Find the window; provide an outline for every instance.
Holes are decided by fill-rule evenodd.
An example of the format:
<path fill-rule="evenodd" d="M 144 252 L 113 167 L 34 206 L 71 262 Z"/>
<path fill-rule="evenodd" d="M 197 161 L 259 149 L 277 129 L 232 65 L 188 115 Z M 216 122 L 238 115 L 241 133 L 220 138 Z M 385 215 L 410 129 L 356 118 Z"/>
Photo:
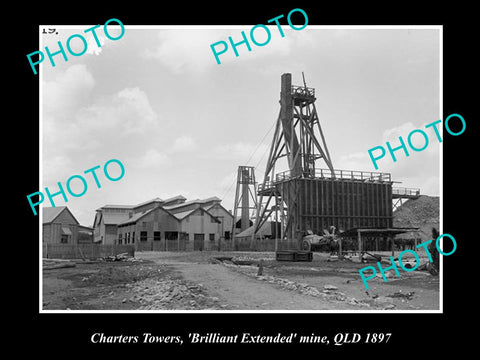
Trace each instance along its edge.
<path fill-rule="evenodd" d="M 209 239 L 210 241 L 214 241 L 215 239 L 215 234 L 214 233 L 210 233 L 209 235 Z"/>
<path fill-rule="evenodd" d="M 152 240 L 156 241 L 160 241 L 161 239 L 161 232 L 159 231 L 154 231 L 153 235 L 154 237 L 154 239 Z"/>
<path fill-rule="evenodd" d="M 133 232 L 132 237 L 132 245 L 135 241 L 135 232 Z"/>
<path fill-rule="evenodd" d="M 68 235 L 62 234 L 61 237 L 60 242 L 64 244 L 67 244 L 68 242 Z"/>
<path fill-rule="evenodd" d="M 142 242 L 147 241 L 147 231 L 141 231 L 140 234 L 140 241 Z"/>
<path fill-rule="evenodd" d="M 211 218 L 210 216 L 211 223 L 217 223 L 217 219 L 216 218 L 212 216 Z"/>
<path fill-rule="evenodd" d="M 130 232 L 129 232 L 127 233 L 126 234 L 126 239 L 125 244 L 131 243 L 130 242 Z"/>
<path fill-rule="evenodd" d="M 168 240 L 176 240 L 178 239 L 178 235 L 179 233 L 177 232 L 165 231 L 165 239 Z"/>
<path fill-rule="evenodd" d="M 225 235 L 223 236 L 225 236 L 225 240 L 230 240 L 230 231 L 225 231 Z"/>
<path fill-rule="evenodd" d="M 122 233 L 120 233 L 118 239 L 118 244 L 122 244 Z"/>

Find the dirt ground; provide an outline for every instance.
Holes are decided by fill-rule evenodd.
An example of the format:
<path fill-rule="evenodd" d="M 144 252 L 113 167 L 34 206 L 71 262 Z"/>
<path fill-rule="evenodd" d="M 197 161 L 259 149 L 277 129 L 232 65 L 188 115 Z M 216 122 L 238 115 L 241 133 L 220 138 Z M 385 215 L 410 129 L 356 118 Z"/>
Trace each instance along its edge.
<path fill-rule="evenodd" d="M 354 311 L 385 310 L 439 310 L 439 277 L 431 275 L 425 271 L 400 272 L 400 278 L 392 271 L 388 271 L 388 282 L 384 282 L 380 275 L 368 282 L 370 288 L 367 292 L 357 270 L 371 264 L 348 261 L 330 261 L 328 254 L 314 253 L 313 262 L 283 262 L 276 261 L 274 252 L 136 252 L 134 261 L 92 262 L 75 261 L 76 267 L 43 270 L 43 310 L 246 310 L 347 310 Z M 263 275 L 257 275 L 260 259 L 263 263 Z M 421 256 L 421 263 L 426 261 Z"/>

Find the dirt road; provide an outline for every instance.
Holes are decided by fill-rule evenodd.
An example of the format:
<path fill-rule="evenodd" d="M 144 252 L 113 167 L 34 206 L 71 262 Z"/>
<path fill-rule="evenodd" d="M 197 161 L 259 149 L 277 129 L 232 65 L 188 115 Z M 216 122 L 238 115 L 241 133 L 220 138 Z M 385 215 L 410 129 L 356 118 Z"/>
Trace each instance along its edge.
<path fill-rule="evenodd" d="M 156 260 L 167 265 L 175 272 L 188 281 L 199 284 L 212 296 L 219 299 L 219 304 L 225 304 L 224 309 L 241 310 L 322 310 L 349 309 L 353 306 L 330 302 L 310 296 L 295 292 L 266 282 L 253 279 L 240 273 L 234 271 L 220 264 L 194 264 L 186 262 L 180 262 L 172 260 Z"/>
<path fill-rule="evenodd" d="M 223 309 L 242 310 L 374 310 L 390 309 L 395 310 L 435 310 L 439 308 L 439 279 L 422 272 L 411 273 L 399 278 L 391 278 L 388 282 L 378 279 L 370 282 L 371 290 L 367 293 L 358 275 L 358 268 L 364 265 L 346 262 L 328 263 L 322 255 L 316 254 L 313 262 L 293 263 L 275 261 L 273 253 L 161 253 L 143 252 L 137 256 L 166 266 L 180 278 L 193 283 L 200 284 L 205 291 L 219 301 Z M 239 259 L 250 259 L 242 266 L 225 263 L 212 263 L 211 259 L 230 256 Z M 264 259 L 265 264 L 264 276 L 256 276 L 258 259 Z"/>
<path fill-rule="evenodd" d="M 135 256 L 137 261 L 107 263 L 100 261 L 89 263 L 78 261 L 76 267 L 43 271 L 43 309 L 50 310 L 208 310 L 287 311 L 336 310 L 366 311 L 373 310 L 439 310 L 439 279 L 424 272 L 412 272 L 399 277 L 391 276 L 387 283 L 380 278 L 369 281 L 370 289 L 366 292 L 358 274 L 358 269 L 364 265 L 347 261 L 329 263 L 323 254 L 315 254 L 313 261 L 296 263 L 275 261 L 273 253 L 247 252 L 138 252 Z M 261 258 L 265 265 L 262 277 L 257 275 L 257 265 Z"/>

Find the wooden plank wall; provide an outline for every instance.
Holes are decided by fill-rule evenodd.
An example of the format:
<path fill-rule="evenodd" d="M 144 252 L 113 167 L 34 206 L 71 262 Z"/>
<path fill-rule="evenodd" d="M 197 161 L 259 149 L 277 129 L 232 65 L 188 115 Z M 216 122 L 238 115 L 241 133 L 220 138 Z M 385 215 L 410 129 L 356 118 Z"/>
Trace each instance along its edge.
<path fill-rule="evenodd" d="M 391 183 L 366 182 L 341 179 L 337 180 L 327 179 L 294 179 L 284 183 L 284 197 L 288 207 L 296 216 L 299 221 L 299 229 L 303 232 L 309 229 L 318 234 L 322 234 L 324 229 L 328 229 L 333 225 L 339 230 L 345 230 L 358 227 L 365 227 L 384 228 L 391 227 L 393 222 L 392 208 Z M 295 207 L 293 203 L 295 197 L 298 200 Z M 298 197 L 292 196 L 298 189 Z"/>

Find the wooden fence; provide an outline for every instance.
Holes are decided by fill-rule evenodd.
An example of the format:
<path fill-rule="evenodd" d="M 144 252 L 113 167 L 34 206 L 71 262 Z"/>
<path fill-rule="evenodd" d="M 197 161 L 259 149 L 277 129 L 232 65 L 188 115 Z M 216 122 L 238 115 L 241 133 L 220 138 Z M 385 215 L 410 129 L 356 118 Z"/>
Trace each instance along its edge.
<path fill-rule="evenodd" d="M 219 245 L 218 241 L 195 241 L 182 239 L 170 240 L 162 240 L 160 241 L 153 241 L 137 242 L 135 245 L 137 251 L 200 251 L 218 251 L 223 250 L 222 245 L 223 244 Z"/>
<path fill-rule="evenodd" d="M 252 242 L 251 238 L 249 237 L 247 238 L 236 238 L 234 243 L 231 242 L 233 241 L 225 242 L 222 247 L 222 250 L 227 251 L 275 251 L 275 239 L 256 239 Z M 296 241 L 286 240 L 277 240 L 277 250 L 298 250 L 298 244 Z"/>
<path fill-rule="evenodd" d="M 92 244 L 43 244 L 43 258 L 72 259 L 82 259 L 80 258 L 92 259 L 101 258 L 109 256 L 114 256 L 123 253 L 128 253 L 128 255 L 134 257 L 135 249 L 134 245 L 103 245 L 91 243 Z"/>
<path fill-rule="evenodd" d="M 210 241 L 200 241 L 180 239 L 172 240 L 151 241 L 137 242 L 135 244 L 136 251 L 275 251 L 275 239 L 256 239 L 252 244 L 251 237 L 246 238 L 236 238 L 234 243 L 232 240 Z M 298 250 L 298 245 L 296 241 L 277 240 L 277 250 Z"/>

